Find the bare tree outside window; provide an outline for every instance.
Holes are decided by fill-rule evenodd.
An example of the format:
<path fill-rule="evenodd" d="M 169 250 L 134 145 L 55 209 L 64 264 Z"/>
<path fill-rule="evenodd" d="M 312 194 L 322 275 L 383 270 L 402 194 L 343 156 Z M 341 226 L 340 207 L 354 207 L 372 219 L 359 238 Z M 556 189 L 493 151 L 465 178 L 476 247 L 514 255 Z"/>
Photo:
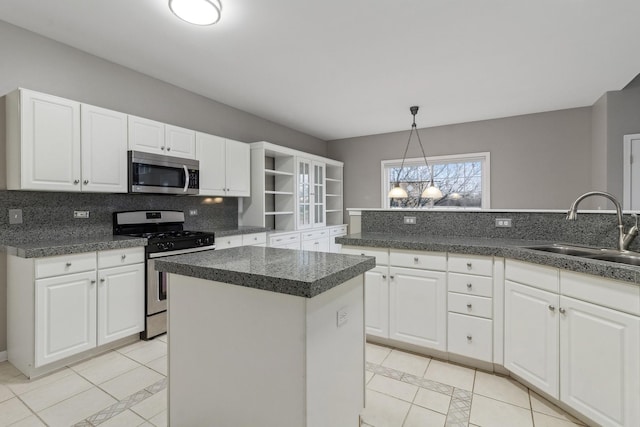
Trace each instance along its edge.
<path fill-rule="evenodd" d="M 390 208 L 424 208 L 428 207 L 475 208 L 483 208 L 483 184 L 483 161 L 476 158 L 468 160 L 435 162 L 430 161 L 428 166 L 424 164 L 405 164 L 401 172 L 399 164 L 393 164 L 385 165 L 388 189 L 392 188 L 397 183 L 407 191 L 408 197 L 399 199 L 389 199 Z M 421 197 L 422 192 L 429 186 L 432 178 L 435 186 L 442 191 L 443 197 L 437 201 Z"/>

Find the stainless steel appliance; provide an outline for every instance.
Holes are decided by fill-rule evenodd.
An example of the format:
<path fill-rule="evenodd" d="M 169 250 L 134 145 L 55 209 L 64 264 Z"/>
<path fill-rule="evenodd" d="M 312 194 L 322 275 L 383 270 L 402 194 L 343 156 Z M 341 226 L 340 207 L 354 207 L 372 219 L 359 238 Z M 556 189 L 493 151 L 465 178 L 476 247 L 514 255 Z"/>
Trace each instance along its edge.
<path fill-rule="evenodd" d="M 182 194 L 199 194 L 199 160 L 181 158 L 135 151 L 128 151 L 128 187 L 130 193 Z"/>
<path fill-rule="evenodd" d="M 215 249 L 215 237 L 213 233 L 190 231 L 183 230 L 184 220 L 184 213 L 180 211 L 129 211 L 114 213 L 113 224 L 113 234 L 148 238 L 148 244 L 145 248 L 146 262 L 146 315 L 145 330 L 141 334 L 141 338 L 150 339 L 167 331 L 167 280 L 166 273 L 155 271 L 155 259 L 161 257 Z"/>

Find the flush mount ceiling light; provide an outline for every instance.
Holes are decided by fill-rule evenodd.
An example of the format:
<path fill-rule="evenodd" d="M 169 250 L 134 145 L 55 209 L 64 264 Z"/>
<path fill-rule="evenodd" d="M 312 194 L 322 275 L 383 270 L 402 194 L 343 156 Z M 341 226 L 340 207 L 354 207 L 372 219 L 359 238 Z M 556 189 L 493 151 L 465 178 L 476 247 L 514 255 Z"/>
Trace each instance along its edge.
<path fill-rule="evenodd" d="M 176 16 L 185 21 L 193 24 L 203 26 L 215 24 L 220 20 L 222 7 L 221 0 L 169 0 L 168 4 L 170 9 Z"/>
<path fill-rule="evenodd" d="M 425 153 L 416 124 L 415 118 L 419 108 L 418 106 L 410 106 L 410 111 L 413 116 L 413 121 L 407 144 L 403 156 L 400 170 L 398 172 L 395 184 L 388 194 L 388 198 L 407 198 L 408 196 L 407 191 L 400 186 L 400 180 L 411 138 L 414 132 L 417 136 L 426 166 L 429 168 Z M 435 200 L 441 199 L 443 196 L 442 192 L 434 185 L 433 178 L 433 168 L 431 168 L 431 178 L 430 183 L 426 189 L 422 193 L 420 197 Z"/>

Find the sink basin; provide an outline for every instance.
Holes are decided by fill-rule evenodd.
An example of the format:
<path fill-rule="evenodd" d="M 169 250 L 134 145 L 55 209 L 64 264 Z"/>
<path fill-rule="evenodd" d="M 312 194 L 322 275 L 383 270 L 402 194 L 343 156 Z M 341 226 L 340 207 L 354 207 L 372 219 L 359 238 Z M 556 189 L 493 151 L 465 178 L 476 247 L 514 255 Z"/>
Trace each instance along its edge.
<path fill-rule="evenodd" d="M 606 253 L 608 254 L 592 255 L 587 257 L 587 258 L 599 260 L 626 264 L 629 265 L 640 266 L 640 253 Z"/>
<path fill-rule="evenodd" d="M 526 247 L 526 249 L 538 250 L 541 251 L 555 253 L 564 255 L 581 256 L 601 255 L 602 251 L 601 249 L 565 244 L 551 244 L 547 245 L 543 245 Z"/>

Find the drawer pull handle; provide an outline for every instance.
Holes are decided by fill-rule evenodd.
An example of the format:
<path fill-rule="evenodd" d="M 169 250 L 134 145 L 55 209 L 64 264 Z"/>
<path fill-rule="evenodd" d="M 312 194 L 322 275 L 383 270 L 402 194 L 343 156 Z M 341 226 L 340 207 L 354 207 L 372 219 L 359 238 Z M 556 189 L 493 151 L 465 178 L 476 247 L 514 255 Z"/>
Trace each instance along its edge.
<path fill-rule="evenodd" d="M 417 263 L 419 262 L 419 258 L 418 257 L 414 257 L 414 262 Z"/>
<path fill-rule="evenodd" d="M 276 239 L 276 242 L 279 242 L 283 239 Z"/>
<path fill-rule="evenodd" d="M 365 256 L 365 253 L 361 253 L 361 256 Z"/>
<path fill-rule="evenodd" d="M 297 237 L 293 236 L 288 239 L 292 240 L 297 239 L 295 238 Z"/>
<path fill-rule="evenodd" d="M 121 257 L 122 260 L 124 261 L 126 258 L 126 254 L 122 254 Z"/>
<path fill-rule="evenodd" d="M 472 268 L 472 264 L 471 262 L 467 262 L 466 265 L 468 269 L 471 269 Z"/>
<path fill-rule="evenodd" d="M 254 237 L 254 240 L 256 241 L 259 239 L 256 237 Z"/>
<path fill-rule="evenodd" d="M 96 282 L 96 280 L 91 280 L 90 282 L 91 284 L 95 284 Z"/>
<path fill-rule="evenodd" d="M 393 275 L 388 276 L 391 278 L 389 279 L 394 279 L 395 276 Z"/>
<path fill-rule="evenodd" d="M 71 267 L 72 263 L 71 262 L 67 262 L 66 265 L 66 267 Z"/>
<path fill-rule="evenodd" d="M 472 283 L 467 283 L 467 288 L 470 289 L 472 288 Z"/>
<path fill-rule="evenodd" d="M 382 278 L 385 279 L 388 277 L 386 275 L 382 275 Z"/>
<path fill-rule="evenodd" d="M 75 185 L 79 184 L 80 181 L 77 179 L 73 181 L 74 186 Z"/>
<path fill-rule="evenodd" d="M 466 337 L 468 341 L 472 341 L 472 336 L 471 335 L 467 335 Z"/>
<path fill-rule="evenodd" d="M 471 309 L 472 308 L 472 304 L 471 303 L 467 303 L 466 305 L 468 309 Z"/>
<path fill-rule="evenodd" d="M 561 314 L 565 314 L 566 310 L 565 309 L 561 307 L 560 309 L 559 307 L 559 311 Z"/>
<path fill-rule="evenodd" d="M 89 182 L 89 180 L 85 180 L 84 179 L 83 184 L 87 185 Z"/>
<path fill-rule="evenodd" d="M 106 280 L 107 279 L 101 278 L 100 281 L 102 283 L 104 283 Z"/>
<path fill-rule="evenodd" d="M 555 311 L 555 306 L 553 305 L 549 305 L 548 307 L 550 311 Z"/>

